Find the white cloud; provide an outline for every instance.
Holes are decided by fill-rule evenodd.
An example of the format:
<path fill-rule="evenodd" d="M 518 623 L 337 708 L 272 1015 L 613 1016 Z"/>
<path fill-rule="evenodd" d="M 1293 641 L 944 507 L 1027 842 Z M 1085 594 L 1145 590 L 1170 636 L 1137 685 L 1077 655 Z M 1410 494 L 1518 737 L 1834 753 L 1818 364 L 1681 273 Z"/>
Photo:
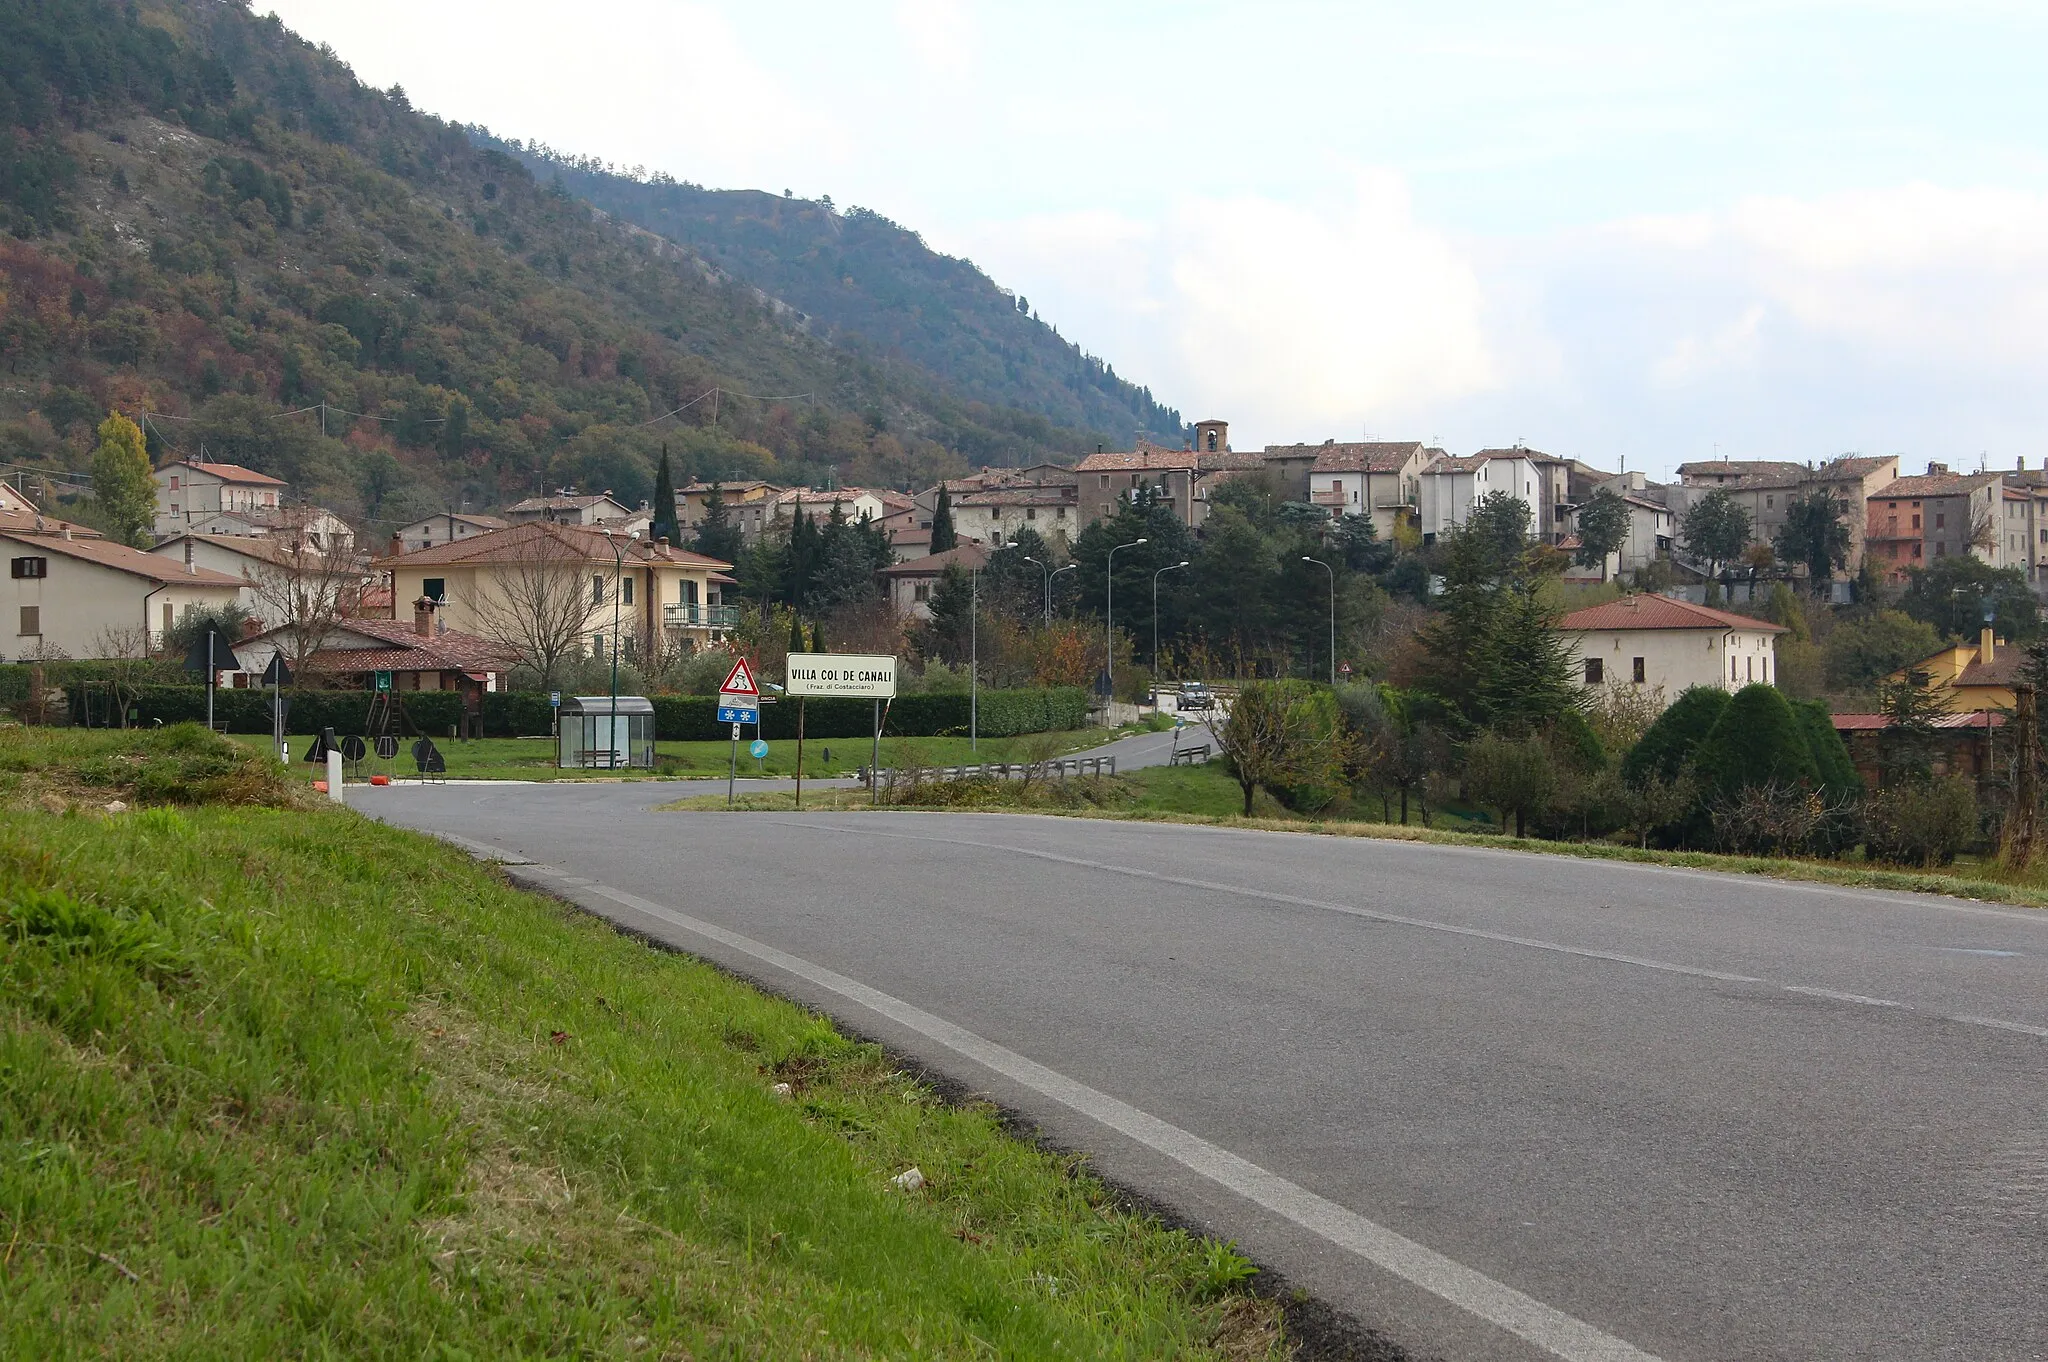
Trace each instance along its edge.
<path fill-rule="evenodd" d="M 928 74 L 956 78 L 966 75 L 973 65 L 976 46 L 973 18 L 962 0 L 897 0 L 896 22 L 913 55 Z"/>
<path fill-rule="evenodd" d="M 1482 330 L 1480 283 L 1470 263 L 1450 241 L 1417 221 L 1404 183 L 1389 173 L 1357 174 L 1350 196 L 1332 205 L 1306 206 L 1257 197 L 1181 199 L 1154 222 L 1098 211 L 984 226 L 977 234 L 976 258 L 1031 295 L 1040 311 L 1065 321 L 1069 334 L 1166 398 L 1233 420 L 1238 446 L 1393 430 L 1437 403 L 1487 388 L 1495 370 Z"/>

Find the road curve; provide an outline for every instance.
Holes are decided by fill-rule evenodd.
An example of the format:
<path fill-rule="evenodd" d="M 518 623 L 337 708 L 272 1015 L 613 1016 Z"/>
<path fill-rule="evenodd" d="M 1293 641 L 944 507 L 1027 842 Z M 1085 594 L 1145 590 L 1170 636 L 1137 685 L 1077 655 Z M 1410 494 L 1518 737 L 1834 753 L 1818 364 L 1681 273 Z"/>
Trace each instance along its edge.
<path fill-rule="evenodd" d="M 582 785 L 377 790 L 359 808 L 521 862 L 513 872 L 630 926 L 753 976 L 1014 1107 L 1117 1178 L 1155 1196 L 1421 1355 L 1494 1359 L 2038 1359 L 2048 1346 L 2048 914 L 1907 895 L 1488 850 L 1224 829 L 1011 815 L 655 813 L 675 787 Z"/>

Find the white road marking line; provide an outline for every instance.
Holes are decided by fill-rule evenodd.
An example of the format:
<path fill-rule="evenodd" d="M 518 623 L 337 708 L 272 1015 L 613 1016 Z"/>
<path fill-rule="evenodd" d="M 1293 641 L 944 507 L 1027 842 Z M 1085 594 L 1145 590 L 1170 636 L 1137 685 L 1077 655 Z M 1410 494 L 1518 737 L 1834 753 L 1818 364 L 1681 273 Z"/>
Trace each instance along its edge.
<path fill-rule="evenodd" d="M 1787 992 L 1877 1007 L 1913 1010 L 1909 1005 L 1898 1001 L 1873 997 L 1818 987 L 1787 984 L 1779 986 Z"/>
<path fill-rule="evenodd" d="M 2039 1037 L 2048 1038 L 2048 1027 L 2036 1026 L 1993 1018 L 1968 1015 L 1957 1015 L 1946 1019 L 1965 1024 L 2021 1033 Z"/>
<path fill-rule="evenodd" d="M 632 894 L 589 881 L 577 881 L 585 891 L 720 944 L 822 987 L 1134 1140 L 1227 1189 L 1400 1278 L 1568 1362 L 1660 1362 L 1656 1356 L 1401 1235 L 1187 1131 L 891 995 L 763 943 Z M 527 863 L 520 868 L 537 877 L 567 883 L 572 879 L 553 867 Z M 496 849 L 469 843 L 496 858 Z"/>

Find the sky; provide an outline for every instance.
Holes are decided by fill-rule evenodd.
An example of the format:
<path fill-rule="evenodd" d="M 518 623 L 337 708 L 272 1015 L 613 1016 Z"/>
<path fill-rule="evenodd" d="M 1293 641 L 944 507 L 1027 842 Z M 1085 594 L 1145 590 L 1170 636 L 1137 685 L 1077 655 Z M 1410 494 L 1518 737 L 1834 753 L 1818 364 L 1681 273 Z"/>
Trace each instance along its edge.
<path fill-rule="evenodd" d="M 1457 452 L 1514 443 L 1658 476 L 1699 457 L 1818 459 L 1853 451 L 2003 468 L 2048 452 L 2048 83 L 2038 79 L 2048 5 L 1951 0 L 1940 3 L 1262 3 L 678 0 L 256 0 L 380 88 L 402 83 L 416 107 L 512 137 L 712 186 L 784 191 L 878 211 L 1025 296 L 1039 316 L 1192 419 L 1228 419 L 1235 448 L 1334 438 L 1429 439 Z"/>

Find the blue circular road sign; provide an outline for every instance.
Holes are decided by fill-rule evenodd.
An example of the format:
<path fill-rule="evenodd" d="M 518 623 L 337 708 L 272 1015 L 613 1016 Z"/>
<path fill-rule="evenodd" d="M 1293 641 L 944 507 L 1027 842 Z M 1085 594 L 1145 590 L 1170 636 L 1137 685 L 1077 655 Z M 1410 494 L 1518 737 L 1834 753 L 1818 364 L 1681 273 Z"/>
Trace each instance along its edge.
<path fill-rule="evenodd" d="M 749 754 L 758 759 L 765 758 L 769 749 L 768 744 L 763 740 L 757 738 L 749 744 Z"/>

